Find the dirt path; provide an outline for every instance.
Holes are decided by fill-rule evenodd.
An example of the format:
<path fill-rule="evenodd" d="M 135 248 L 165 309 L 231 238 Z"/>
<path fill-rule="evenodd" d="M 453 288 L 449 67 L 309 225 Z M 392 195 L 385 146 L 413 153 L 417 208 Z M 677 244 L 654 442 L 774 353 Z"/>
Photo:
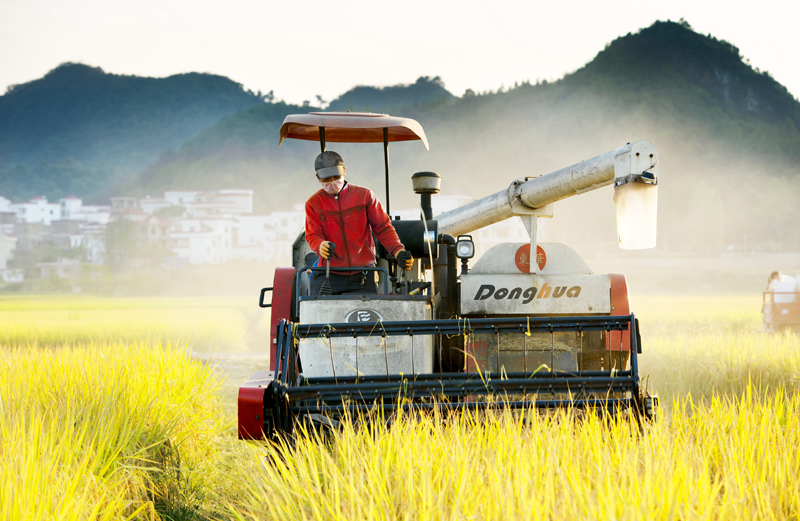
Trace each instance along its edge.
<path fill-rule="evenodd" d="M 269 354 L 255 352 L 192 352 L 190 357 L 213 368 L 214 376 L 221 381 L 218 393 L 226 409 L 236 411 L 237 403 L 238 389 L 256 370 L 269 370 Z"/>

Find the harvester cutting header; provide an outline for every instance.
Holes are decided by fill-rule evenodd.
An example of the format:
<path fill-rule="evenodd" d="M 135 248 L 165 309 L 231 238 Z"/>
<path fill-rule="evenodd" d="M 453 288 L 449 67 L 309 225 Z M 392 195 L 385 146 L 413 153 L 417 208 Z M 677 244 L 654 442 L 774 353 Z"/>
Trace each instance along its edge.
<path fill-rule="evenodd" d="M 440 189 L 442 177 L 433 171 L 412 174 L 412 187 L 421 198 L 420 220 L 389 219 L 390 186 L 388 150 L 389 142 L 420 140 L 428 148 L 423 128 L 415 120 L 368 113 L 313 113 L 287 116 L 280 130 L 280 142 L 288 138 L 320 141 L 321 152 L 314 166 L 323 188 L 306 203 L 307 224 L 293 245 L 293 267 L 276 269 L 273 287 L 261 289 L 260 306 L 272 308 L 270 371 L 258 371 L 239 391 L 239 437 L 252 440 L 291 432 L 299 421 L 313 427 L 334 425 L 342 415 L 372 411 L 390 413 L 396 410 L 573 407 L 629 412 L 650 417 L 657 400 L 640 390 L 637 354 L 642 353 L 637 321 L 630 310 L 625 276 L 597 274 L 567 245 L 537 241 L 538 218 L 553 218 L 553 202 L 614 183 L 618 242 L 623 250 L 655 247 L 658 155 L 652 143 L 639 141 L 540 177 L 515 179 L 508 188 L 433 218 L 431 199 Z M 332 142 L 383 143 L 386 175 L 385 211 L 371 190 L 346 183 L 343 158 L 326 148 Z M 530 235 L 529 243 L 499 243 L 473 262 L 475 247 L 468 233 L 511 217 L 521 217 Z M 362 228 L 372 232 L 353 245 Z M 271 290 L 271 304 L 263 302 Z"/>

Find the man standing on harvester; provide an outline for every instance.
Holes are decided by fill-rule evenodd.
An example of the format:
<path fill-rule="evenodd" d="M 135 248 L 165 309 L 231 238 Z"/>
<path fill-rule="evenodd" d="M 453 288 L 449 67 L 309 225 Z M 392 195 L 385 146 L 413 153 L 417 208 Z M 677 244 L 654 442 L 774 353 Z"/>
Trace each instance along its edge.
<path fill-rule="evenodd" d="M 333 267 L 370 267 L 375 265 L 375 248 L 373 232 L 381 243 L 396 259 L 399 266 L 409 270 L 414 262 L 411 254 L 406 251 L 381 204 L 374 193 L 368 188 L 350 184 L 345 179 L 345 167 L 340 154 L 327 150 L 316 157 L 315 164 L 316 175 L 323 188 L 308 199 L 305 206 L 306 217 L 305 238 L 312 250 Z M 365 294 L 377 294 L 377 286 L 372 272 L 361 271 L 330 273 L 330 294 L 352 293 Z M 311 280 L 311 295 L 318 295 L 327 277 L 317 271 Z"/>

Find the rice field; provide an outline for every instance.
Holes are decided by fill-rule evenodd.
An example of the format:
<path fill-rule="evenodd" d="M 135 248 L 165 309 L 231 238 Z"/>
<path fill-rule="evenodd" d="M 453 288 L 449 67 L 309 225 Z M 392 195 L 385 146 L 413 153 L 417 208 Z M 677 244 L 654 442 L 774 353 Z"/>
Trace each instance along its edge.
<path fill-rule="evenodd" d="M 208 298 L 102 298 L 68 296 L 34 297 L 25 296 L 13 297 L 3 296 L 0 300 L 0 346 L 8 347 L 27 346 L 39 346 L 43 347 L 137 342 L 156 343 L 185 344 L 198 351 L 241 350 L 249 343 L 268 334 L 268 322 L 258 308 L 253 305 L 254 300 L 234 297 Z"/>
<path fill-rule="evenodd" d="M 759 295 L 691 296 L 642 296 L 632 302 L 643 329 L 642 371 L 663 400 L 660 418 L 642 431 L 625 416 L 609 422 L 590 415 L 579 419 L 570 414 L 517 416 L 501 412 L 461 415 L 444 419 L 409 416 L 364 428 L 348 425 L 323 440 L 311 433 L 299 436 L 292 447 L 238 442 L 235 438 L 235 388 L 263 357 L 268 319 L 249 299 L 107 299 L 80 297 L 0 297 L 0 519 L 244 519 L 797 519 L 800 515 L 800 340 L 794 335 L 766 335 L 760 332 Z"/>

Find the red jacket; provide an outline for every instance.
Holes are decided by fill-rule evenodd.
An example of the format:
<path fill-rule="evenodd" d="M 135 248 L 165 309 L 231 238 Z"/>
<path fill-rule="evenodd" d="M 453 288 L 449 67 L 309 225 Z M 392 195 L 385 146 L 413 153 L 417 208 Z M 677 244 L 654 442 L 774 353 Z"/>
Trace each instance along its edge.
<path fill-rule="evenodd" d="M 390 220 L 376 196 L 370 189 L 346 183 L 338 195 L 331 195 L 321 189 L 307 200 L 305 207 L 306 216 L 305 237 L 313 251 L 320 255 L 319 247 L 323 241 L 330 241 L 336 245 L 331 262 L 331 267 L 351 267 L 373 266 L 375 262 L 375 246 L 373 240 L 373 232 L 384 247 L 393 255 L 404 249 Z"/>

